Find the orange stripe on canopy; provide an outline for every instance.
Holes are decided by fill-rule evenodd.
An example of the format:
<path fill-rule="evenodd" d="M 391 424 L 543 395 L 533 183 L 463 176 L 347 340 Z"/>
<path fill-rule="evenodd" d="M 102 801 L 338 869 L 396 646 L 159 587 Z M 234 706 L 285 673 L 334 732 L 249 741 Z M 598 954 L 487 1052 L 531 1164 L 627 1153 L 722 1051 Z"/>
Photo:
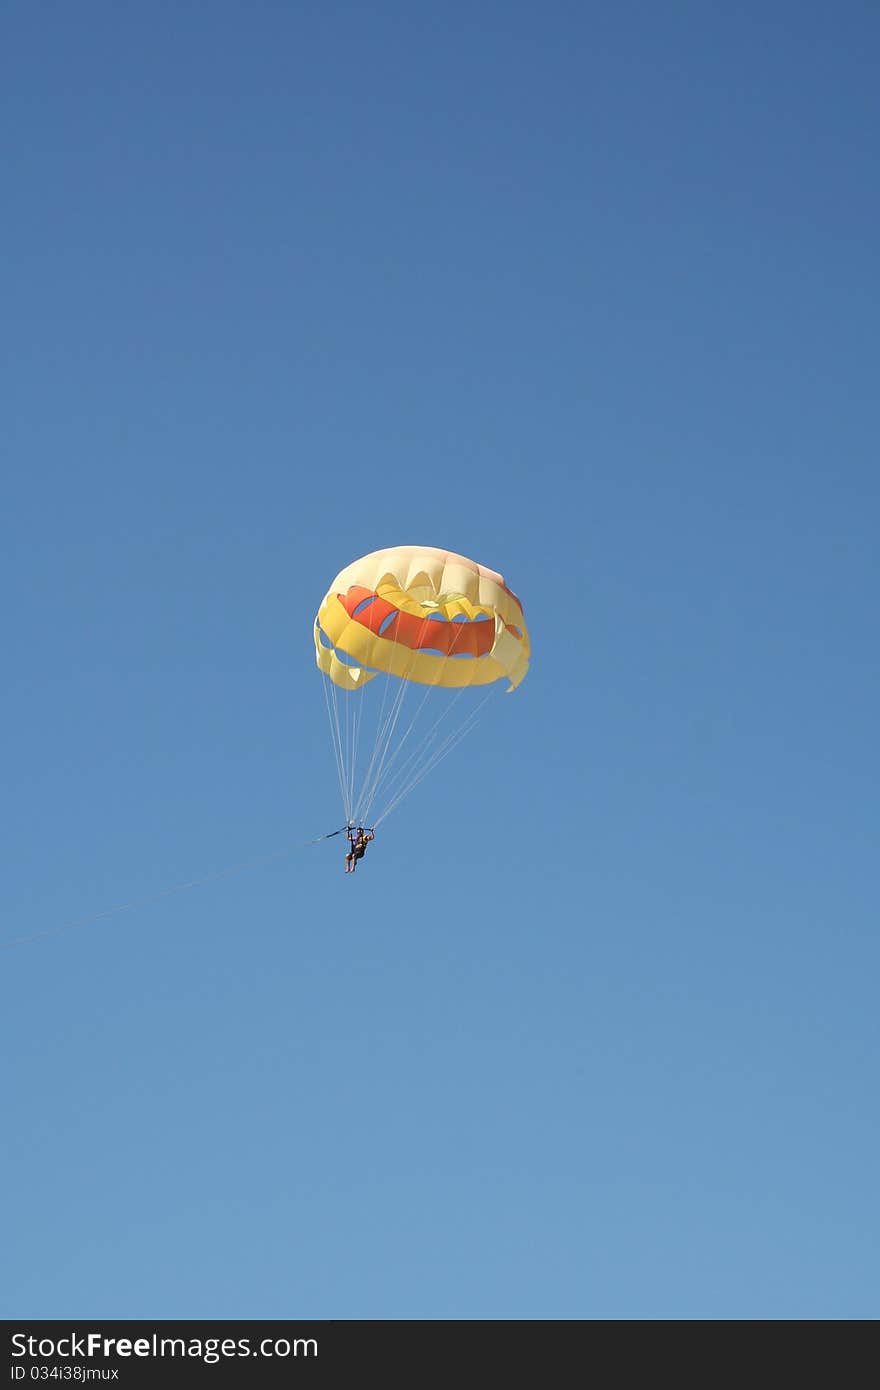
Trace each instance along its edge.
<path fill-rule="evenodd" d="M 401 610 L 371 590 L 356 585 L 350 587 L 347 593 L 336 595 L 350 617 L 377 635 L 389 619 L 382 633 L 383 637 L 413 650 L 433 650 L 447 656 L 454 655 L 478 657 L 491 653 L 495 638 L 495 624 L 488 620 L 465 622 L 419 617 Z M 354 612 L 361 603 L 365 605 L 360 612 Z"/>

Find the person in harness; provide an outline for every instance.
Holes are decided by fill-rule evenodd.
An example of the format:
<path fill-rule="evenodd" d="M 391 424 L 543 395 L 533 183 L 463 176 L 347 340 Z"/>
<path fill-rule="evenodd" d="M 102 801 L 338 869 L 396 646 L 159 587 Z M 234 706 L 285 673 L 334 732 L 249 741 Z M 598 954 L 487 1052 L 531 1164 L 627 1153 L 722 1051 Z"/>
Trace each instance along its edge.
<path fill-rule="evenodd" d="M 350 843 L 350 849 L 346 857 L 346 873 L 355 872 L 357 863 L 364 856 L 368 843 L 374 839 L 374 833 L 372 829 L 366 830 L 362 827 L 355 828 L 350 826 L 347 830 L 348 839 Z"/>

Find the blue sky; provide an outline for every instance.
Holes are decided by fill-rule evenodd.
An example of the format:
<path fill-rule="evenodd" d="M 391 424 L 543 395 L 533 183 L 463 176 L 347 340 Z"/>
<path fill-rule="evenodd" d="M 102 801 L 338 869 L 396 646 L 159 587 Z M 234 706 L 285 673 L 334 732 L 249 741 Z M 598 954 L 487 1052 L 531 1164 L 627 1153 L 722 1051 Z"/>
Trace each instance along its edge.
<path fill-rule="evenodd" d="M 501 571 L 523 600 L 534 646 L 530 676 L 386 823 L 355 880 L 344 877 L 339 840 L 1 954 L 4 1130 L 4 1317 L 874 1318 L 880 1296 L 878 1173 L 877 650 L 877 10 L 871 5 L 247 3 L 53 5 L 12 1 L 3 39 L 3 583 L 5 602 L 3 941 L 31 934 L 303 842 L 341 823 L 339 796 L 310 625 L 335 572 L 368 550 L 412 543 L 452 548 Z"/>

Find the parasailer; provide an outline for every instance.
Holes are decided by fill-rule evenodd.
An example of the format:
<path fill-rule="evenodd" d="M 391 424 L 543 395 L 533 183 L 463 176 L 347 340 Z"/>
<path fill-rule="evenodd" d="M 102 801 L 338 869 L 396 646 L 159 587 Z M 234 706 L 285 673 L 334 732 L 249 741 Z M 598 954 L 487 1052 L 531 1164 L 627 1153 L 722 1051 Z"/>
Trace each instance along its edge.
<path fill-rule="evenodd" d="M 346 874 L 355 872 L 359 860 L 363 858 L 368 844 L 375 838 L 373 830 L 350 826 L 348 830 L 348 837 L 350 848 L 346 856 Z"/>

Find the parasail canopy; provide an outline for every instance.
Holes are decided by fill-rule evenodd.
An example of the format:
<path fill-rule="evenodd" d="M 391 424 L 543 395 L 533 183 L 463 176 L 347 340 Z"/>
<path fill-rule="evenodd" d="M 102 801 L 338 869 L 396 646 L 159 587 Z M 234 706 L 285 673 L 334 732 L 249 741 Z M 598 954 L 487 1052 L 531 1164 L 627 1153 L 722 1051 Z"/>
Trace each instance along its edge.
<path fill-rule="evenodd" d="M 382 809 L 373 822 L 377 825 L 470 729 L 500 681 L 509 693 L 521 684 L 529 668 L 530 640 L 520 600 L 498 572 L 454 552 L 429 547 L 403 546 L 375 551 L 349 564 L 337 575 L 320 604 L 314 626 L 315 659 L 322 674 L 347 821 L 365 821 L 379 797 Z M 413 688 L 422 688 L 415 711 L 401 712 Z M 469 694 L 489 686 L 477 705 L 467 703 Z M 372 729 L 364 730 L 365 706 L 369 700 Z M 382 687 L 378 700 L 371 700 L 371 683 Z M 429 702 L 431 723 L 422 717 Z"/>

